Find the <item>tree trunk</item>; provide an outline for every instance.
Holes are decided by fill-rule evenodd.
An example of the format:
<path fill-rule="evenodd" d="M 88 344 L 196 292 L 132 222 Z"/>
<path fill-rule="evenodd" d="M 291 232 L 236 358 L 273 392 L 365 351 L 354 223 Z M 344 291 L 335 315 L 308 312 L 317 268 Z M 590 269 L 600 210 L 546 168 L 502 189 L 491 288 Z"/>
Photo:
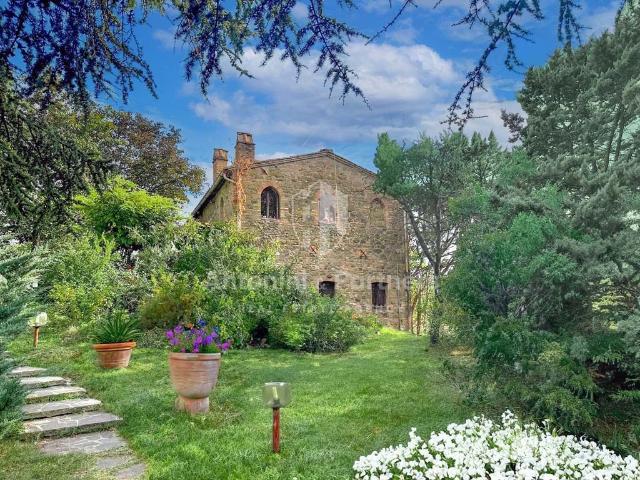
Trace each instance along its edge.
<path fill-rule="evenodd" d="M 431 319 L 429 326 L 430 345 L 435 345 L 439 343 L 440 335 L 440 329 L 442 321 L 442 301 L 441 282 L 440 273 L 434 270 L 434 302 Z"/>

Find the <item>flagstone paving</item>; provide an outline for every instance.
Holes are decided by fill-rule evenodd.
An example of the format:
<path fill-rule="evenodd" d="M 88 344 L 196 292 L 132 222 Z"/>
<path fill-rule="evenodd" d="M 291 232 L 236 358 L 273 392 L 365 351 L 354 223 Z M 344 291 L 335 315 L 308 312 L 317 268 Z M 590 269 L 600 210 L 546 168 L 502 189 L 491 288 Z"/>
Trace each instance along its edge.
<path fill-rule="evenodd" d="M 109 428 L 122 421 L 121 417 L 105 412 L 84 412 L 86 413 L 70 414 L 45 418 L 29 420 L 24 422 L 24 435 L 31 435 L 36 434 L 40 436 L 61 436 L 72 433 L 79 432 L 84 432 Z"/>
<path fill-rule="evenodd" d="M 39 442 L 38 446 L 42 452 L 49 454 L 61 454 L 76 453 L 95 454 L 124 448 L 128 445 L 117 433 L 112 430 L 80 434 L 69 437 L 50 439 L 45 439 Z"/>
<path fill-rule="evenodd" d="M 144 477 L 146 466 L 137 459 L 126 443 L 112 428 L 123 419 L 110 413 L 98 410 L 103 405 L 99 400 L 86 398 L 86 389 L 72 385 L 70 381 L 62 377 L 43 375 L 47 369 L 23 366 L 12 369 L 10 375 L 20 379 L 20 383 L 28 390 L 27 403 L 22 409 L 24 421 L 23 435 L 24 439 L 36 437 L 38 447 L 44 454 L 59 455 L 76 453 L 96 455 L 96 468 L 102 471 L 110 478 L 121 480 L 137 480 Z"/>
<path fill-rule="evenodd" d="M 84 398 L 79 398 L 75 399 L 71 399 L 40 403 L 27 404 L 22 407 L 23 419 L 28 420 L 84 412 L 96 410 L 102 404 L 99 400 Z"/>
<path fill-rule="evenodd" d="M 40 377 L 24 377 L 20 378 L 20 382 L 25 388 L 30 389 L 43 388 L 47 387 L 65 385 L 67 385 L 71 382 L 69 380 L 62 377 L 52 376 L 44 376 Z"/>
<path fill-rule="evenodd" d="M 9 376 L 16 377 L 28 377 L 40 374 L 42 374 L 47 371 L 45 368 L 31 367 L 16 367 L 9 372 Z"/>
<path fill-rule="evenodd" d="M 27 402 L 31 402 L 42 401 L 48 399 L 60 399 L 66 397 L 77 397 L 86 393 L 86 390 L 80 387 L 74 386 L 53 386 L 51 387 L 35 389 L 29 392 L 26 397 Z"/>

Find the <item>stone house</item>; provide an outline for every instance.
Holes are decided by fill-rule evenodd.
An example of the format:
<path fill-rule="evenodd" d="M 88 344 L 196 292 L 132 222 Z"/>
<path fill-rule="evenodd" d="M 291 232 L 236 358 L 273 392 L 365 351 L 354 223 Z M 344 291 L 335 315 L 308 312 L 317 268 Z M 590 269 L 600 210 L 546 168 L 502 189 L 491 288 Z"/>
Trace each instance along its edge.
<path fill-rule="evenodd" d="M 193 217 L 201 221 L 236 221 L 241 228 L 254 232 L 259 242 L 276 244 L 278 262 L 290 265 L 300 281 L 327 295 L 340 295 L 355 309 L 376 313 L 384 323 L 400 328 L 405 327 L 408 314 L 408 246 L 404 213 L 397 201 L 373 191 L 374 173 L 326 149 L 317 152 L 261 161 L 255 159 L 255 147 L 251 134 L 238 132 L 235 148 L 234 166 L 229 166 L 227 150 L 215 148 L 213 158 L 213 183 L 193 211 Z"/>

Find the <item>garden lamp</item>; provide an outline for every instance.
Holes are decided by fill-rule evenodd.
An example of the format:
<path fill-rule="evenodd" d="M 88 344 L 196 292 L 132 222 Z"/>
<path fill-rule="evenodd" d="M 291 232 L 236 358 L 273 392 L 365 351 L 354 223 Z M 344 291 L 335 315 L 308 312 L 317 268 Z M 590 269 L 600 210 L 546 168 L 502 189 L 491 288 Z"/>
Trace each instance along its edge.
<path fill-rule="evenodd" d="M 274 453 L 279 453 L 280 449 L 280 408 L 288 406 L 291 401 L 291 391 L 290 384 L 283 382 L 270 382 L 263 385 L 263 400 L 266 407 L 272 408 L 273 412 L 272 437 L 272 447 Z"/>
<path fill-rule="evenodd" d="M 30 326 L 33 327 L 33 344 L 34 348 L 37 348 L 39 340 L 39 331 L 41 327 L 45 325 L 48 321 L 48 317 L 46 312 L 41 312 L 33 318 L 29 323 Z"/>

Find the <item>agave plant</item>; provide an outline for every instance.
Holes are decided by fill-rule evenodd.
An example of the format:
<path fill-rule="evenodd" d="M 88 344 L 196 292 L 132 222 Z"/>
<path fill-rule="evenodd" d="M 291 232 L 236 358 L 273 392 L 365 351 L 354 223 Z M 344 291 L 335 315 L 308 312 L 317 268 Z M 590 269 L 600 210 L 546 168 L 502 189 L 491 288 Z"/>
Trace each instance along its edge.
<path fill-rule="evenodd" d="M 134 341 L 140 335 L 140 331 L 138 327 L 138 321 L 129 315 L 126 311 L 121 310 L 117 310 L 112 312 L 102 321 L 99 324 L 94 335 L 95 342 L 99 344 L 120 343 Z"/>

